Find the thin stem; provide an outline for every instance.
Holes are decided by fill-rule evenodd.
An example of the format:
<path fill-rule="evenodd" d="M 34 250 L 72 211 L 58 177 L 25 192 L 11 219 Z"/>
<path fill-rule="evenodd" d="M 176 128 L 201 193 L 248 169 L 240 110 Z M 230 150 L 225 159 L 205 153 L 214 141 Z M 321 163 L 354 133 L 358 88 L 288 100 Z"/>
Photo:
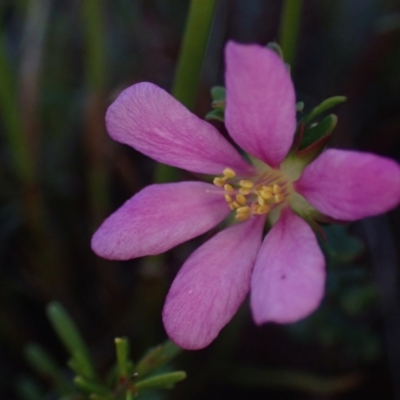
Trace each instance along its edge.
<path fill-rule="evenodd" d="M 173 96 L 191 110 L 194 108 L 198 88 L 201 69 L 206 48 L 215 8 L 216 0 L 192 0 L 190 6 L 184 35 L 174 80 L 172 92 Z M 177 170 L 168 166 L 162 164 L 158 164 L 155 173 L 155 181 L 160 183 L 174 180 L 177 175 Z"/>
<path fill-rule="evenodd" d="M 300 26 L 300 20 L 303 0 L 285 0 L 282 11 L 280 27 L 279 32 L 279 43 L 282 49 L 284 57 L 285 62 L 293 66 L 295 60 L 296 52 L 297 42 Z"/>

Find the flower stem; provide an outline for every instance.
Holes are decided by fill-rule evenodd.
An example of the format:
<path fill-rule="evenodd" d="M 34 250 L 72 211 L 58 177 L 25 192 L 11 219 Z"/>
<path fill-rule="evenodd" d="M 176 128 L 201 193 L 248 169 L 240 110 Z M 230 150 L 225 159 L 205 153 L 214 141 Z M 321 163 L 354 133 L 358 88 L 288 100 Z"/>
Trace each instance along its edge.
<path fill-rule="evenodd" d="M 173 85 L 172 92 L 173 96 L 192 111 L 194 107 L 197 93 L 200 74 L 215 8 L 216 0 L 191 0 L 185 31 L 182 43 Z M 157 164 L 155 172 L 155 181 L 159 183 L 175 180 L 178 170 L 162 164 Z"/>
<path fill-rule="evenodd" d="M 284 57 L 285 62 L 293 66 L 295 60 L 296 52 L 297 41 L 299 32 L 300 25 L 300 21 L 302 5 L 302 0 L 285 0 L 282 11 L 280 27 L 279 32 L 279 43 L 282 49 Z"/>

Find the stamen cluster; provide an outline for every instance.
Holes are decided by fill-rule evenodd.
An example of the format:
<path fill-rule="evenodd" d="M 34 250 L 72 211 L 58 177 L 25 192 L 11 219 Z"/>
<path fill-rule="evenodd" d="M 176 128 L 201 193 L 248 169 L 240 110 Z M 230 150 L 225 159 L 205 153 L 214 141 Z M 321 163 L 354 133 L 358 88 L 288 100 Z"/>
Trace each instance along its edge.
<path fill-rule="evenodd" d="M 262 215 L 266 214 L 277 204 L 281 203 L 284 199 L 286 194 L 284 182 L 280 182 L 277 177 L 270 179 L 259 179 L 254 182 L 248 179 L 242 180 L 238 179 L 234 170 L 230 168 L 225 168 L 223 172 L 222 176 L 214 178 L 213 182 L 216 186 L 224 188 L 224 197 L 230 209 L 236 212 L 235 216 L 237 220 L 242 221 L 247 220 L 252 215 Z"/>

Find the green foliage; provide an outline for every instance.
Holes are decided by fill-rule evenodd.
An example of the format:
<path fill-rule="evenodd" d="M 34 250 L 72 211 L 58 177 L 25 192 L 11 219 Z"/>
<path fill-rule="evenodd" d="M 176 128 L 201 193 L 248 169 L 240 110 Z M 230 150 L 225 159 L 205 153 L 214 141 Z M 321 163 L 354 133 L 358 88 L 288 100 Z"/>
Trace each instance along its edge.
<path fill-rule="evenodd" d="M 49 319 L 60 340 L 71 355 L 68 365 L 76 374 L 73 379 L 73 384 L 68 381 L 62 370 L 45 350 L 37 344 L 30 344 L 25 351 L 27 361 L 38 374 L 52 380 L 55 394 L 62 400 L 82 399 L 93 400 L 133 400 L 144 392 L 162 389 L 171 389 L 179 382 L 186 378 L 186 373 L 182 371 L 167 372 L 162 369 L 181 352 L 181 349 L 169 341 L 152 349 L 135 365 L 130 358 L 129 350 L 130 346 L 127 338 L 115 338 L 116 358 L 116 363 L 110 367 L 105 379 L 97 372 L 90 358 L 88 349 L 76 325 L 62 305 L 56 302 L 51 302 L 47 308 Z M 42 400 L 44 397 L 34 381 L 30 379 L 24 379 L 19 382 L 18 390 L 23 400 Z M 140 400 L 146 397 L 140 396 Z"/>

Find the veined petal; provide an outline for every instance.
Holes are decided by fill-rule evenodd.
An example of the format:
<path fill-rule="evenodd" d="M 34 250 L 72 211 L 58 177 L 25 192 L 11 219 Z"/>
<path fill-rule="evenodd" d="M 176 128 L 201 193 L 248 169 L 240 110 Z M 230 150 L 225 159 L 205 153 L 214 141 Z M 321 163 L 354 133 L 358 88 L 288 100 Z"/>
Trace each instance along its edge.
<path fill-rule="evenodd" d="M 143 256 L 160 254 L 183 242 L 193 238 L 211 229 L 224 219 L 230 211 L 219 188 L 207 183 L 197 182 L 179 182 L 181 183 L 159 184 L 148 186 L 134 196 L 103 222 L 92 238 L 92 248 L 95 253 L 104 258 L 116 260 L 125 260 Z"/>
<path fill-rule="evenodd" d="M 229 321 L 235 313 L 249 291 L 251 273 L 261 241 L 264 218 L 258 217 L 232 226 L 219 233 L 196 250 L 187 260 L 176 277 L 169 291 L 164 308 L 163 317 L 165 328 L 170 338 L 182 348 L 193 350 L 203 348 L 216 338 L 220 331 Z"/>
<path fill-rule="evenodd" d="M 297 191 L 303 195 L 314 207 L 324 214 L 340 220 L 355 220 L 385 212 L 397 206 L 400 202 L 400 167 L 395 161 L 376 155 L 351 151 L 329 149 L 320 155 L 314 162 L 307 166 L 299 180 L 295 185 Z"/>
<path fill-rule="evenodd" d="M 124 90 L 107 110 L 106 119 L 107 130 L 112 138 L 122 143 L 127 144 L 146 155 L 160 162 L 194 172 L 219 175 L 226 167 L 233 168 L 238 174 L 245 174 L 252 170 L 230 143 L 210 124 L 200 119 L 189 111 L 180 103 L 164 90 L 150 83 L 144 82 L 134 85 Z"/>
<path fill-rule="evenodd" d="M 295 92 L 287 67 L 278 55 L 268 48 L 257 45 L 241 45 L 230 41 L 226 47 L 226 75 L 227 99 L 225 115 L 225 123 L 232 138 L 245 150 L 273 167 L 277 167 L 287 154 L 292 144 L 296 126 Z"/>
<path fill-rule="evenodd" d="M 253 272 L 251 286 L 251 306 L 255 323 L 260 324 L 270 321 L 281 323 L 289 323 L 294 322 L 307 316 L 317 308 L 323 296 L 325 283 L 324 257 L 319 247 L 315 236 L 309 225 L 287 208 L 282 213 L 281 217 L 268 234 L 261 246 Z"/>

